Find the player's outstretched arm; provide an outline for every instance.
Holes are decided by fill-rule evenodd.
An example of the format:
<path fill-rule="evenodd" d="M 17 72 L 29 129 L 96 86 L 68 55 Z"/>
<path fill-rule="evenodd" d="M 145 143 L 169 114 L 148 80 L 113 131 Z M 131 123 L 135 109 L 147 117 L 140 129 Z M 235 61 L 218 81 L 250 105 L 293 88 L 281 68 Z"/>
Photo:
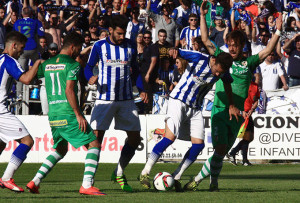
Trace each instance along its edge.
<path fill-rule="evenodd" d="M 237 107 L 235 107 L 233 99 L 232 92 L 231 84 L 229 83 L 225 83 L 223 82 L 224 87 L 226 95 L 227 95 L 229 103 L 229 114 L 230 120 L 232 120 L 232 116 L 233 116 L 236 118 L 237 122 L 239 118 L 237 117 L 241 116 L 240 111 Z"/>
<path fill-rule="evenodd" d="M 79 107 L 78 103 L 76 99 L 76 95 L 77 96 L 74 91 L 75 84 L 76 86 L 77 84 L 77 80 L 67 80 L 66 84 L 66 88 L 65 93 L 69 103 L 73 110 L 75 114 L 79 125 L 79 129 L 81 129 L 81 131 L 86 132 L 87 122 L 86 120 L 81 113 Z"/>
<path fill-rule="evenodd" d="M 23 83 L 24 84 L 29 85 L 31 81 L 35 76 L 38 70 L 40 63 L 41 65 L 42 60 L 38 60 L 34 63 L 33 67 L 23 74 L 21 76 L 19 79 L 19 81 Z"/>
<path fill-rule="evenodd" d="M 266 57 L 273 51 L 280 37 L 282 28 L 282 14 L 280 14 L 278 18 L 276 20 L 276 27 L 277 29 L 275 33 L 272 37 L 266 48 L 259 52 L 259 56 L 260 62 L 263 62 Z"/>
<path fill-rule="evenodd" d="M 201 15 L 200 18 L 200 24 L 201 38 L 204 44 L 211 55 L 213 55 L 215 53 L 216 49 L 215 45 L 209 40 L 208 34 L 208 30 L 206 22 L 205 15 L 208 13 L 207 0 L 204 0 L 201 5 L 200 10 Z"/>

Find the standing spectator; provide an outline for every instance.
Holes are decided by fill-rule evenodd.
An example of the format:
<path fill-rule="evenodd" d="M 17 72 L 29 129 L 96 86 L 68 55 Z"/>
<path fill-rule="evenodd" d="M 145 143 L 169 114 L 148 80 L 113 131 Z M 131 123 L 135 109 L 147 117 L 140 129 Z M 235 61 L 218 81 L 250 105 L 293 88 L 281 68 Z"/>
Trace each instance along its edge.
<path fill-rule="evenodd" d="M 255 36 L 256 28 L 257 30 L 256 26 L 253 27 L 252 36 L 252 41 L 251 45 L 252 55 L 254 55 L 258 53 L 266 47 L 270 38 L 270 34 L 268 30 L 266 29 L 264 29 L 260 30 L 259 39 Z"/>
<path fill-rule="evenodd" d="M 138 18 L 138 21 L 144 24 L 145 25 L 149 24 L 148 23 L 148 15 L 146 9 L 146 0 L 138 0 L 138 2 L 140 14 Z"/>
<path fill-rule="evenodd" d="M 264 91 L 269 90 L 274 90 L 279 89 L 279 78 L 281 79 L 283 86 L 283 88 L 285 91 L 289 89 L 288 88 L 286 80 L 284 75 L 284 71 L 281 63 L 275 60 L 275 51 L 271 52 L 273 53 L 270 53 L 263 63 L 259 65 L 258 70 L 258 71 L 261 75 L 262 84 L 262 88 Z"/>
<path fill-rule="evenodd" d="M 148 29 L 152 34 L 152 43 L 155 43 L 157 40 L 157 33 L 156 29 L 155 22 L 152 18 L 149 18 L 148 25 Z"/>
<path fill-rule="evenodd" d="M 155 23 L 156 31 L 158 31 L 162 29 L 166 30 L 167 34 L 167 38 L 166 40 L 172 45 L 176 44 L 175 45 L 177 48 L 179 45 L 179 32 L 177 28 L 176 29 L 176 24 L 174 20 L 174 19 L 169 17 L 170 13 L 170 9 L 168 5 L 169 4 L 163 4 L 162 9 L 162 11 L 163 15 L 154 14 L 154 13 L 150 11 L 150 4 L 148 4 L 147 7 L 147 12 L 149 15 L 149 17 L 153 19 Z"/>
<path fill-rule="evenodd" d="M 152 35 L 150 31 L 146 31 L 144 34 L 143 38 L 145 43 L 145 46 L 143 50 L 143 58 L 142 65 L 140 68 L 140 72 L 142 76 L 144 88 L 148 95 L 149 101 L 146 105 L 145 103 L 144 111 L 147 115 L 148 114 L 152 112 L 153 97 L 154 87 L 156 76 L 157 75 L 152 74 L 151 73 L 147 80 L 145 79 L 147 74 L 148 74 L 149 70 L 151 70 L 151 72 L 157 72 L 157 69 L 156 69 L 158 61 L 159 54 L 158 49 L 154 49 L 156 48 L 152 45 L 151 35 Z"/>
<path fill-rule="evenodd" d="M 113 0 L 112 4 L 113 6 L 112 15 L 120 15 L 121 11 L 121 0 Z"/>
<path fill-rule="evenodd" d="M 299 30 L 300 28 L 300 8 L 295 8 L 291 14 L 290 17 L 294 17 L 296 21 L 296 25 L 298 28 Z M 297 2 L 298 6 L 300 4 L 300 0 L 298 0 Z"/>
<path fill-rule="evenodd" d="M 214 18 L 217 14 L 218 15 L 222 16 L 224 9 L 220 4 L 220 3 L 217 2 L 217 0 L 210 0 L 212 1 L 208 2 L 208 14 L 206 16 L 206 21 L 208 28 L 213 27 L 215 27 L 214 20 Z"/>
<path fill-rule="evenodd" d="M 126 28 L 126 33 L 125 37 L 131 41 L 133 43 L 135 43 L 136 38 L 139 32 L 143 33 L 145 30 L 145 26 L 144 24 L 139 22 L 138 19 L 138 18 L 140 14 L 139 8 L 135 7 L 136 8 L 133 8 L 131 12 L 130 12 L 132 20 L 128 22 L 127 29 Z"/>
<path fill-rule="evenodd" d="M 289 77 L 289 87 L 300 85 L 300 71 L 299 67 L 300 61 L 300 33 L 296 34 L 298 35 L 294 35 L 294 37 L 286 42 L 283 47 L 283 50 L 288 53 L 289 53 L 288 75 Z M 290 48 L 293 41 L 295 41 L 295 47 Z"/>
<path fill-rule="evenodd" d="M 12 11 L 10 11 L 7 15 L 5 19 L 4 20 L 3 24 L 6 28 L 6 32 L 8 33 L 14 30 L 13 29 L 15 23 L 18 19 L 18 16 L 16 12 Z"/>
<path fill-rule="evenodd" d="M 222 17 L 218 15 L 214 17 L 214 21 L 215 25 L 217 26 L 212 28 L 212 32 L 210 34 L 210 39 L 215 42 L 218 47 L 222 47 L 224 45 L 224 41 L 223 37 L 225 29 L 225 28 Z"/>
<path fill-rule="evenodd" d="M 139 69 L 142 65 L 143 61 L 143 52 L 145 47 L 145 43 L 143 39 L 144 36 L 143 33 L 139 33 L 136 38 L 137 50 L 137 62 Z"/>
<path fill-rule="evenodd" d="M 44 30 L 40 21 L 31 18 L 32 14 L 31 10 L 29 7 L 25 7 L 22 12 L 23 18 L 16 21 L 14 25 L 14 30 L 18 31 L 26 36 L 28 40 L 27 41 L 23 53 L 18 60 L 21 66 L 24 70 L 28 70 L 28 68 L 29 58 L 33 63 L 39 58 L 38 56 L 37 47 L 37 43 L 35 39 L 38 34 L 39 38 L 40 36 L 44 36 Z M 17 81 L 17 86 L 16 91 L 17 97 L 22 98 L 22 83 L 18 82 Z"/>
<path fill-rule="evenodd" d="M 179 6 L 173 10 L 173 14 L 172 12 L 171 16 L 175 21 L 177 24 L 181 29 L 186 26 L 188 26 L 189 22 L 189 17 L 191 13 L 191 10 L 188 8 L 192 5 L 191 4 L 189 0 L 181 0 L 180 2 L 180 6 Z"/>
<path fill-rule="evenodd" d="M 175 63 L 176 67 L 173 72 L 173 79 L 172 84 L 170 89 L 172 89 L 169 91 L 173 91 L 171 90 L 177 85 L 183 74 L 188 65 L 188 62 L 184 59 L 180 57 L 177 57 Z"/>
<path fill-rule="evenodd" d="M 200 28 L 198 25 L 198 19 L 196 14 L 190 14 L 188 21 L 189 22 L 189 26 L 185 27 L 181 32 L 180 37 L 180 41 L 182 48 L 190 50 L 194 49 L 192 47 L 192 39 L 201 35 Z"/>
<path fill-rule="evenodd" d="M 91 37 L 91 44 L 93 44 L 97 41 L 99 40 L 99 36 L 96 34 L 98 33 L 97 29 L 98 27 L 96 23 L 91 23 L 89 26 L 89 30 Z"/>

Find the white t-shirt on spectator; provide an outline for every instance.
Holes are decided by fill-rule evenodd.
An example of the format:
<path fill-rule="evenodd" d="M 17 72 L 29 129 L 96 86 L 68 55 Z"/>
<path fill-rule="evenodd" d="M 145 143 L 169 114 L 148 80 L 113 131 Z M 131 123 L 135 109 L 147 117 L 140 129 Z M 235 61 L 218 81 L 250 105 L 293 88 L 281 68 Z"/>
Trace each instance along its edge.
<path fill-rule="evenodd" d="M 265 48 L 266 46 L 261 43 L 262 42 L 257 41 L 256 42 L 252 42 L 251 45 L 252 55 L 256 55 L 257 54 Z"/>
<path fill-rule="evenodd" d="M 261 74 L 262 80 L 262 89 L 265 90 L 275 90 L 279 88 L 279 82 L 280 76 L 284 75 L 284 73 L 282 65 L 280 62 L 276 62 L 268 65 L 266 62 L 263 62 L 258 68 L 259 73 Z"/>

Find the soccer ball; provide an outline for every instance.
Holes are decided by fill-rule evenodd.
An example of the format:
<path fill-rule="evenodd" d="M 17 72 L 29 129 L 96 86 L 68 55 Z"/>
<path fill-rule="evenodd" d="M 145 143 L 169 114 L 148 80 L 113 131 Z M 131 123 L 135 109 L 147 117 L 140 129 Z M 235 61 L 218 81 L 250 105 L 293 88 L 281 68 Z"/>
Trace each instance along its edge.
<path fill-rule="evenodd" d="M 174 179 L 171 174 L 170 174 L 167 172 L 159 172 L 159 173 L 155 175 L 153 183 L 155 189 L 159 191 L 166 191 L 171 190 L 174 185 Z"/>

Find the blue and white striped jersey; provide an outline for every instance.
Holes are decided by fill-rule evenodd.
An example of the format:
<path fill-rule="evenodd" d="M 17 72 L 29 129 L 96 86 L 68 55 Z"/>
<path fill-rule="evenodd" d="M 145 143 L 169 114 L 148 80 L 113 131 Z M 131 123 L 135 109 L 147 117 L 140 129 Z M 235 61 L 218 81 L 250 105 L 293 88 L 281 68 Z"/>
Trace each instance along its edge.
<path fill-rule="evenodd" d="M 222 77 L 223 82 L 227 82 L 229 83 L 233 81 L 228 71 L 220 77 L 214 76 L 212 73 L 209 63 L 210 58 L 209 55 L 203 54 L 199 52 L 179 49 L 180 56 L 190 62 L 188 67 L 186 69 L 178 83 L 173 90 L 170 95 L 172 98 L 181 100 L 184 103 L 193 108 L 200 108 L 204 97 L 211 89 L 216 81 Z"/>
<path fill-rule="evenodd" d="M 85 75 L 88 80 L 93 75 L 92 70 L 98 61 L 99 74 L 98 76 L 97 95 L 97 99 L 109 101 L 117 101 L 128 100 L 133 99 L 132 91 L 131 72 L 131 68 L 136 68 L 134 63 L 136 59 L 136 51 L 134 45 L 127 39 L 120 45 L 113 44 L 109 37 L 103 39 L 96 42 L 93 46 L 85 69 Z M 135 71 L 132 72 L 135 74 Z"/>
<path fill-rule="evenodd" d="M 199 26 L 195 29 L 190 29 L 190 27 L 188 26 L 184 28 L 183 29 L 181 32 L 180 36 L 180 40 L 185 39 L 185 40 L 187 44 L 186 48 L 184 48 L 190 50 L 194 49 L 192 47 L 192 37 L 196 37 L 201 36 L 200 28 Z"/>
<path fill-rule="evenodd" d="M 24 71 L 16 59 L 13 58 L 7 54 L 2 54 L 0 57 L 0 105 L 0 113 L 5 112 L 7 112 L 7 110 L 4 103 L 7 98 L 7 96 L 10 91 L 13 84 L 13 77 L 15 80 L 19 80 L 20 76 L 24 73 Z"/>

